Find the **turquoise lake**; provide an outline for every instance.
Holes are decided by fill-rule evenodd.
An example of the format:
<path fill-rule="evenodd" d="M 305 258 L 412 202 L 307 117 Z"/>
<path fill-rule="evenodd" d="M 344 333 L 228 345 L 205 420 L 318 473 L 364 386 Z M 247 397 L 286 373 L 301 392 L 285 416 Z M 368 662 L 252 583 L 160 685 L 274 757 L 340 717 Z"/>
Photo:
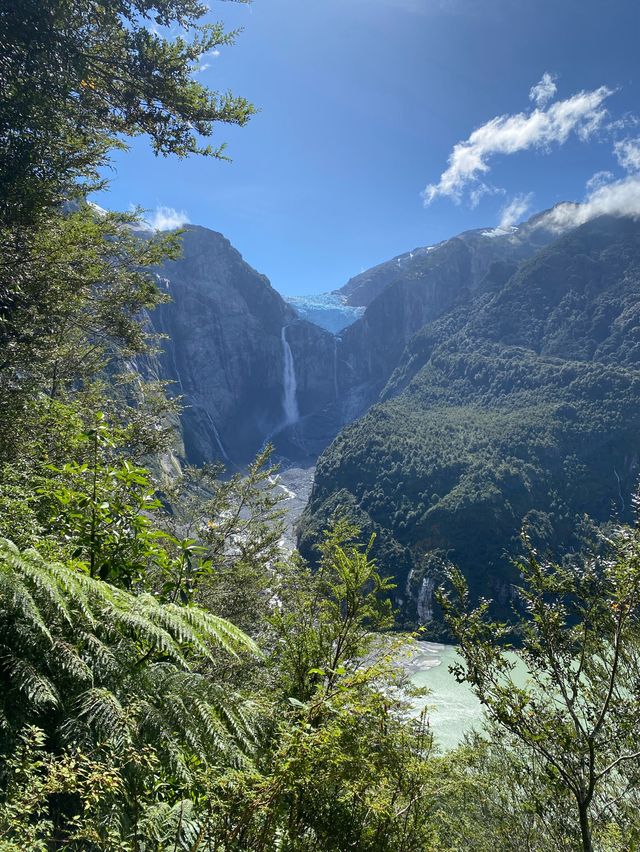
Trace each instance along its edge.
<path fill-rule="evenodd" d="M 467 685 L 458 683 L 448 669 L 454 663 L 461 660 L 454 646 L 428 642 L 418 642 L 419 649 L 411 664 L 411 680 L 416 686 L 429 688 L 429 695 L 418 701 L 416 707 L 420 710 L 426 705 L 428 709 L 429 721 L 438 744 L 445 750 L 455 747 L 462 739 L 465 733 L 482 723 L 482 709 L 480 703 Z"/>

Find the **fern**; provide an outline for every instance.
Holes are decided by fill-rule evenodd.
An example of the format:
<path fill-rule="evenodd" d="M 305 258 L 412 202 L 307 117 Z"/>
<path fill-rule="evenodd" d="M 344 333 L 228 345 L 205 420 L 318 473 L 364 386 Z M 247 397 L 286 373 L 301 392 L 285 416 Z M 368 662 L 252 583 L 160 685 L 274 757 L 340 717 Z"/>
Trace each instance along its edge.
<path fill-rule="evenodd" d="M 20 553 L 13 543 L 0 538 L 0 719 L 0 740 L 7 748 L 24 724 L 39 724 L 53 740 L 69 745 L 90 748 L 103 742 L 113 749 L 149 744 L 156 748 L 159 758 L 176 777 L 188 782 L 193 757 L 201 764 L 223 761 L 237 765 L 246 760 L 256 741 L 250 706 L 202 674 L 203 663 L 224 654 L 259 653 L 255 643 L 234 625 L 196 607 L 162 603 L 149 594 L 138 596 L 91 577 L 69 565 L 44 560 L 34 549 Z"/>
<path fill-rule="evenodd" d="M 139 826 L 139 833 L 153 842 L 153 846 L 149 845 L 148 849 L 185 850 L 192 850 L 196 848 L 201 829 L 200 823 L 196 816 L 193 802 L 189 800 L 182 800 L 172 805 L 165 803 L 160 803 L 152 807 L 148 808 Z"/>

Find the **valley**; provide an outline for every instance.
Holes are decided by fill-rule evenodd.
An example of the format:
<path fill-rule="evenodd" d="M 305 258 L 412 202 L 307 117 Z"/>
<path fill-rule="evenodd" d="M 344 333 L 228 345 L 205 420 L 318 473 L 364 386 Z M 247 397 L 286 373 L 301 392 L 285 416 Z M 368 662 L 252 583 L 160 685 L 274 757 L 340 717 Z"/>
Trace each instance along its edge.
<path fill-rule="evenodd" d="M 590 4 L 386 0 L 324 3 L 181 0 L 18 0 L 0 8 L 0 852 L 630 852 L 640 847 L 640 134 L 636 3 Z"/>
<path fill-rule="evenodd" d="M 549 552 L 580 550 L 611 520 L 629 521 L 640 456 L 640 229 L 635 219 L 608 216 L 558 231 L 551 210 L 505 232 L 489 229 L 467 232 L 435 246 L 416 249 L 351 279 L 339 293 L 299 301 L 300 314 L 217 233 L 188 225 L 183 235 L 183 255 L 157 272 L 173 301 L 152 313 L 153 328 L 165 335 L 158 373 L 182 399 L 181 438 L 187 462 L 219 460 L 238 471 L 269 441 L 283 470 L 306 471 L 295 511 L 306 505 L 296 526 L 299 548 L 312 562 L 320 533 L 335 512 L 347 512 L 367 535 L 376 532 L 375 554 L 383 571 L 396 579 L 394 599 L 407 626 L 429 622 L 435 637 L 442 629 L 432 595 L 450 561 L 462 568 L 474 595 L 489 595 L 502 613 L 510 610 L 517 573 L 511 561 L 521 554 L 520 532 L 525 526 L 537 547 Z M 314 470 L 313 488 L 305 484 Z"/>

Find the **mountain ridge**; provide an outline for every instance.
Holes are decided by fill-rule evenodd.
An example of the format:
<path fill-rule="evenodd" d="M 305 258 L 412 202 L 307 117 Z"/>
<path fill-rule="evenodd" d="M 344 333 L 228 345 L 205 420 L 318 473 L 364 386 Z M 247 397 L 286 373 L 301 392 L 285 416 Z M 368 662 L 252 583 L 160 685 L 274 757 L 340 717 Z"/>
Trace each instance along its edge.
<path fill-rule="evenodd" d="M 509 560 L 520 552 L 519 532 L 523 523 L 529 523 L 542 547 L 580 547 L 580 518 L 584 513 L 605 524 L 614 507 L 621 519 L 630 520 L 631 494 L 636 484 L 640 446 L 637 436 L 640 427 L 638 351 L 640 280 L 640 227 L 636 221 L 603 217 L 559 238 L 518 266 L 493 266 L 471 300 L 425 325 L 411 340 L 377 404 L 343 430 L 318 461 L 315 484 L 301 527 L 300 546 L 309 557 L 318 532 L 341 502 L 367 531 L 378 533 L 378 559 L 400 582 L 397 597 L 412 618 L 434 610 L 431 595 L 443 564 L 450 558 L 463 568 L 475 594 L 493 594 L 507 609 L 515 576 Z M 544 284 L 547 300 L 534 288 Z"/>

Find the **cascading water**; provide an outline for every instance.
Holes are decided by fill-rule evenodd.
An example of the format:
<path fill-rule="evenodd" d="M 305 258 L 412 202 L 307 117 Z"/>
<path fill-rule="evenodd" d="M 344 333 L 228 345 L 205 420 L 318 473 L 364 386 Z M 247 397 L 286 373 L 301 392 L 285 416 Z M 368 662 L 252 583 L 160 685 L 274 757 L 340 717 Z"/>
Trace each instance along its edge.
<path fill-rule="evenodd" d="M 283 385 L 284 391 L 283 404 L 285 419 L 285 426 L 297 422 L 299 418 L 299 412 L 296 395 L 297 387 L 293 355 L 289 344 L 286 337 L 286 325 L 281 329 L 281 337 L 283 352 Z"/>
<path fill-rule="evenodd" d="M 334 339 L 333 379 L 334 383 L 334 398 L 336 402 L 339 397 L 338 372 L 338 350 L 341 340 L 342 339 L 336 336 Z"/>
<path fill-rule="evenodd" d="M 222 443 L 220 435 L 216 426 L 209 412 L 205 412 L 212 428 L 213 434 L 219 449 L 221 453 L 223 458 L 228 462 L 229 458 Z"/>

